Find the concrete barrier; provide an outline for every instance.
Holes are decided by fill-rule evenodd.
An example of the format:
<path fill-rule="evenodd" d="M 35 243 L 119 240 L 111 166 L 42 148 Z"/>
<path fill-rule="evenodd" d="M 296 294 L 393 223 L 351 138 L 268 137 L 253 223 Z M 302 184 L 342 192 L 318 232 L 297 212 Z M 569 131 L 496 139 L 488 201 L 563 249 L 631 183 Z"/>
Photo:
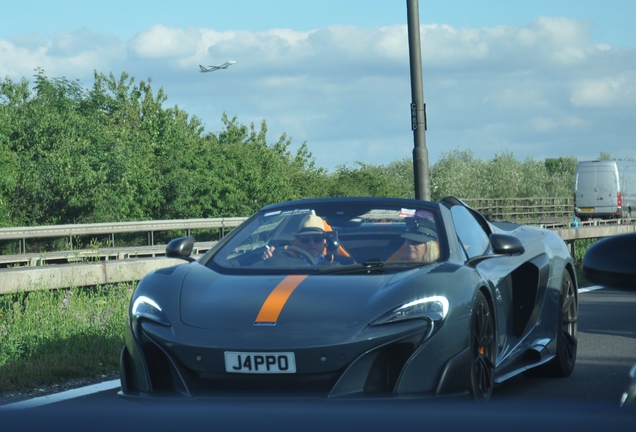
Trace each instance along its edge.
<path fill-rule="evenodd" d="M 0 295 L 16 292 L 43 290 L 111 284 L 125 282 L 136 281 L 151 271 L 158 269 L 186 263 L 184 260 L 171 258 L 160 257 L 156 258 L 114 260 L 89 263 L 78 263 L 37 267 L 8 268 L 0 270 Z"/>

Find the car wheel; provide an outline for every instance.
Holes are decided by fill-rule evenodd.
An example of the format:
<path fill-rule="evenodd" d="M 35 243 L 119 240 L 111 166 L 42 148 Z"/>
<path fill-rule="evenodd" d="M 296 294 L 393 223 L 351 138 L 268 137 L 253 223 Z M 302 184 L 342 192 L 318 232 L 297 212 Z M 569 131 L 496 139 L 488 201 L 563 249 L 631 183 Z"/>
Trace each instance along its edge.
<path fill-rule="evenodd" d="M 568 271 L 566 271 L 563 277 L 561 293 L 561 311 L 559 319 L 559 324 L 557 336 L 557 352 L 556 357 L 547 364 L 545 371 L 550 375 L 554 376 L 567 377 L 572 373 L 575 364 L 577 352 L 577 337 L 578 305 L 576 288 Z"/>
<path fill-rule="evenodd" d="M 496 340 L 495 335 L 495 326 L 490 306 L 486 298 L 482 292 L 478 292 L 474 301 L 473 306 L 471 319 L 470 342 L 470 348 L 472 357 L 472 361 L 470 377 L 470 391 L 471 397 L 477 401 L 482 402 L 489 400 L 494 387 L 495 345 Z"/>

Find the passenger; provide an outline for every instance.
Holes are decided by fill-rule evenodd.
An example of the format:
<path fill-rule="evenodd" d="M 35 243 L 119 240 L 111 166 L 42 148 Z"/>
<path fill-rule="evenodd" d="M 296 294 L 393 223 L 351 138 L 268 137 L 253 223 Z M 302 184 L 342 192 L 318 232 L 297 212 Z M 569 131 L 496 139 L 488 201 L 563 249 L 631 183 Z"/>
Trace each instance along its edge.
<path fill-rule="evenodd" d="M 403 250 L 402 260 L 411 261 L 433 262 L 440 258 L 440 250 L 436 232 L 432 229 L 421 224 L 415 224 L 409 228 L 400 236 L 405 239 Z"/>
<path fill-rule="evenodd" d="M 299 226 L 293 246 L 298 247 L 306 251 L 313 257 L 315 261 L 320 261 L 325 259 L 325 232 L 323 220 L 318 216 L 311 214 L 303 218 Z M 265 260 L 272 258 L 274 252 L 276 248 L 272 246 L 267 248 L 261 257 Z M 301 254 L 299 259 L 304 259 Z"/>

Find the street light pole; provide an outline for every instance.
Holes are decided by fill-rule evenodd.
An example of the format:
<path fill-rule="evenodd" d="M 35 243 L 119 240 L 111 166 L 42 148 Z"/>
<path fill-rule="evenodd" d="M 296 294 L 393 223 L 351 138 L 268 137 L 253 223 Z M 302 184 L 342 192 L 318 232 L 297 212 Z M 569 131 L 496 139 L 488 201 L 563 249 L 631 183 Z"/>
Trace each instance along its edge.
<path fill-rule="evenodd" d="M 419 9 L 418 0 L 407 0 L 408 32 L 409 44 L 411 88 L 412 98 L 411 107 L 412 127 L 414 138 L 413 160 L 414 174 L 415 199 L 430 200 L 430 179 L 428 157 L 425 134 L 426 128 L 426 113 L 423 93 L 421 48 L 420 35 Z"/>

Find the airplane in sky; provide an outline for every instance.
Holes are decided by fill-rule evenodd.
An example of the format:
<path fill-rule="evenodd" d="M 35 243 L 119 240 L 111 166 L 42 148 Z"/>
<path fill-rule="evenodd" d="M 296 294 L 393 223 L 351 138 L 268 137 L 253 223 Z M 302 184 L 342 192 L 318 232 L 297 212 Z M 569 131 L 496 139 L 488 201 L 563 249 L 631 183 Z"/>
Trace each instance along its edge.
<path fill-rule="evenodd" d="M 222 69 L 226 69 L 230 66 L 236 63 L 236 62 L 232 60 L 226 62 L 219 65 L 213 65 L 206 67 L 202 65 L 198 65 L 200 66 L 200 71 L 201 73 L 210 72 L 216 71 Z"/>

